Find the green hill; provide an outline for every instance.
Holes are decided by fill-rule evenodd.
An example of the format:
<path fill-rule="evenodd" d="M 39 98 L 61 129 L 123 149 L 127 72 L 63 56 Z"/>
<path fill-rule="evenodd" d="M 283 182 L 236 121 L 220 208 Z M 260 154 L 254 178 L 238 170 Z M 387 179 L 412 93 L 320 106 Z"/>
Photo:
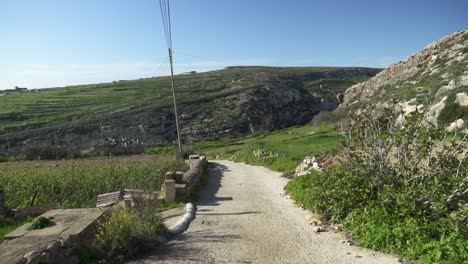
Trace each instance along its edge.
<path fill-rule="evenodd" d="M 9 146 L 10 151 L 19 152 L 27 148 L 35 148 L 53 145 L 57 148 L 72 148 L 85 149 L 102 145 L 112 145 L 125 146 L 138 144 L 151 145 L 171 143 L 175 137 L 175 130 L 169 77 L 152 78 L 86 85 L 23 91 L 8 90 L 1 93 L 0 100 L 0 152 L 5 152 Z M 311 120 L 314 114 L 322 110 L 333 110 L 338 106 L 337 95 L 341 93 L 348 87 L 375 75 L 381 69 L 361 68 L 316 67 L 227 67 L 226 69 L 200 73 L 181 74 L 176 76 L 176 88 L 183 136 L 186 142 L 202 139 L 214 139 L 244 135 L 259 131 L 267 131 L 302 124 Z"/>

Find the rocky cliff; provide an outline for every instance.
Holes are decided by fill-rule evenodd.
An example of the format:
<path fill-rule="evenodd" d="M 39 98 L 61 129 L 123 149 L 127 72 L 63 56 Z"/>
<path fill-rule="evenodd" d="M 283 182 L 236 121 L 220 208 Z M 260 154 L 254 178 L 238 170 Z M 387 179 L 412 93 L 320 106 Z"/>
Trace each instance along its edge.
<path fill-rule="evenodd" d="M 463 129 L 468 121 L 468 67 L 468 28 L 446 36 L 435 42 L 430 44 L 421 51 L 409 56 L 403 61 L 392 64 L 373 78 L 352 86 L 345 91 L 343 101 L 340 110 L 348 110 L 365 109 L 369 106 L 400 107 L 405 115 L 415 111 L 424 111 L 430 122 L 445 126 L 449 129 Z"/>

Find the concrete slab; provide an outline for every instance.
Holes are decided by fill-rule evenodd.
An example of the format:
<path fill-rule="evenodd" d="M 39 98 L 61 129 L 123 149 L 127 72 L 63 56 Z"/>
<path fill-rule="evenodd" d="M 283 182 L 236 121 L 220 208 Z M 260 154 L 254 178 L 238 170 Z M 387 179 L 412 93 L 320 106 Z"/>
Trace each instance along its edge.
<path fill-rule="evenodd" d="M 69 235 L 78 235 L 82 232 L 86 231 L 87 228 L 92 225 L 102 216 L 106 209 L 102 208 L 84 208 L 82 209 L 57 209 L 51 210 L 41 215 L 40 217 L 53 217 L 51 220 L 53 225 L 42 229 L 32 230 L 28 230 L 30 223 L 25 224 L 5 236 L 5 240 L 12 240 L 23 237 L 25 238 L 38 237 L 59 237 Z"/>
<path fill-rule="evenodd" d="M 24 225 L 5 236 L 5 242 L 0 245 L 0 263 L 18 263 L 26 253 L 44 248 L 52 241 L 69 236 L 74 236 L 81 240 L 86 240 L 91 233 L 89 232 L 96 222 L 104 213 L 108 209 L 102 208 L 85 208 L 83 209 L 56 209 L 48 211 L 40 216 L 47 217 L 54 217 L 50 220 L 54 223 L 52 226 L 36 230 L 28 230 L 30 223 Z"/>
<path fill-rule="evenodd" d="M 26 234 L 26 233 L 30 231 L 28 229 L 30 225 L 29 223 L 28 223 L 21 226 L 15 230 L 11 232 L 4 236 L 4 239 L 7 240 L 13 239 L 16 238 L 21 237 Z"/>
<path fill-rule="evenodd" d="M 58 214 L 64 211 L 66 209 L 53 209 L 51 210 L 50 210 L 41 215 L 41 216 L 46 217 L 54 217 Z"/>

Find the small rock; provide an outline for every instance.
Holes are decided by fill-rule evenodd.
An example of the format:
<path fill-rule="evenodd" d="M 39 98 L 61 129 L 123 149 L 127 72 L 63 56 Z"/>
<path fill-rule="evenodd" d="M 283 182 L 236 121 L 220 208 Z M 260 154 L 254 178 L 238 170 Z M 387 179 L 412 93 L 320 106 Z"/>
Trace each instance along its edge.
<path fill-rule="evenodd" d="M 343 230 L 343 226 L 341 225 L 334 225 L 333 228 L 337 231 L 342 231 Z"/>
<path fill-rule="evenodd" d="M 354 257 L 357 258 L 362 258 L 362 256 L 357 254 L 353 254 Z"/>
<path fill-rule="evenodd" d="M 316 226 L 320 226 L 323 225 L 322 221 L 313 218 L 309 220 L 309 224 Z"/>
<path fill-rule="evenodd" d="M 346 243 L 346 240 L 340 240 L 340 243 Z"/>
<path fill-rule="evenodd" d="M 346 244 L 347 246 L 351 246 L 354 244 L 350 241 L 347 241 Z"/>
<path fill-rule="evenodd" d="M 317 226 L 313 228 L 314 232 L 319 233 L 320 232 L 324 232 L 325 230 L 323 227 Z"/>

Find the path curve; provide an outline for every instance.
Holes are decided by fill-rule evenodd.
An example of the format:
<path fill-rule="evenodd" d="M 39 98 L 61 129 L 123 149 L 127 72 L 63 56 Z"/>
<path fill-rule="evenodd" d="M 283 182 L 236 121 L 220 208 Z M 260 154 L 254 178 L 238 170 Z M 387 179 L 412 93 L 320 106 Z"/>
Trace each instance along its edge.
<path fill-rule="evenodd" d="M 308 224 L 306 219 L 308 212 L 295 206 L 290 198 L 284 195 L 283 187 L 287 183 L 287 179 L 280 177 L 280 173 L 261 167 L 226 161 L 212 161 L 210 165 L 210 176 L 208 185 L 203 188 L 197 207 L 196 217 L 186 232 L 177 236 L 160 253 L 154 253 L 131 263 L 317 263 L 398 263 L 398 257 L 340 243 L 344 238 L 343 234 L 331 232 L 315 233 L 312 226 Z"/>

